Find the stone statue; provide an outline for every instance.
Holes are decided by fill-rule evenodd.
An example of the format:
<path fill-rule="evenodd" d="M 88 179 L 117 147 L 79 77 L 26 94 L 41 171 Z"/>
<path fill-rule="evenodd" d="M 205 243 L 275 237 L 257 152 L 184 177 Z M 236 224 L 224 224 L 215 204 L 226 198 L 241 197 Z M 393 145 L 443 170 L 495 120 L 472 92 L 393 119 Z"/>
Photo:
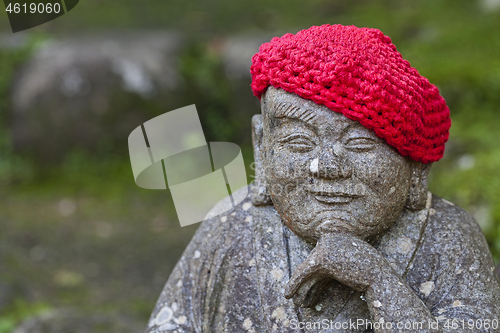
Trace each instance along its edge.
<path fill-rule="evenodd" d="M 324 25 L 285 35 L 261 46 L 251 68 L 253 93 L 261 99 L 262 114 L 253 117 L 253 134 L 256 180 L 250 187 L 251 196 L 234 208 L 222 214 L 231 204 L 229 199 L 220 202 L 201 225 L 169 278 L 150 319 L 147 332 L 491 332 L 499 332 L 500 308 L 500 285 L 486 241 L 478 225 L 468 213 L 455 205 L 428 192 L 427 177 L 431 164 L 442 157 L 450 126 L 449 111 L 438 90 L 404 60 L 389 39 L 376 29 Z"/>

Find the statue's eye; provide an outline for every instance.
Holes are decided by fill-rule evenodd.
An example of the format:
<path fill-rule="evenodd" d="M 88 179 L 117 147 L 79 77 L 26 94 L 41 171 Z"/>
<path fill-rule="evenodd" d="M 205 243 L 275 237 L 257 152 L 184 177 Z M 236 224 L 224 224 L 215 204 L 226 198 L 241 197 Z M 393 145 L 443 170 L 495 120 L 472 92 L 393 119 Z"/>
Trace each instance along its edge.
<path fill-rule="evenodd" d="M 307 152 L 315 148 L 316 145 L 314 141 L 309 137 L 303 134 L 293 134 L 284 138 L 284 139 L 280 140 L 283 145 L 287 148 L 294 151 L 303 152 Z"/>
<path fill-rule="evenodd" d="M 377 143 L 376 141 L 370 138 L 366 138 L 362 137 L 364 138 L 352 138 L 348 140 L 345 146 L 345 148 L 353 151 L 360 152 L 368 151 L 374 149 Z"/>

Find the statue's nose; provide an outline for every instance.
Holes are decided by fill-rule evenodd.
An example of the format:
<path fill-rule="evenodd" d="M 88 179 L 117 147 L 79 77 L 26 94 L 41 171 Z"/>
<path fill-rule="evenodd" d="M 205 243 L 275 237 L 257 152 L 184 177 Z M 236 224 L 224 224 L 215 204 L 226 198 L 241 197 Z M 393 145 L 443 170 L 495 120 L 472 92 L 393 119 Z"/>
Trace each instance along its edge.
<path fill-rule="evenodd" d="M 312 175 L 321 178 L 327 179 L 348 178 L 352 176 L 352 170 L 351 163 L 347 160 L 346 155 L 343 148 L 338 145 L 323 150 L 319 156 L 311 161 L 309 170 Z"/>

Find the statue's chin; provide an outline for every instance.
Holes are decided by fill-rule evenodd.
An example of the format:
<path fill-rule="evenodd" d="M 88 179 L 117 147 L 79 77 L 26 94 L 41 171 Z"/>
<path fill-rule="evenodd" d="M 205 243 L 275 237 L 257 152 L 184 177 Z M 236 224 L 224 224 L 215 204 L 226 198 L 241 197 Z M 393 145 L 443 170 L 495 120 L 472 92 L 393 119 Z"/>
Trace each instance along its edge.
<path fill-rule="evenodd" d="M 319 234 L 319 238 L 324 235 L 326 234 L 330 234 L 334 233 L 339 234 L 349 234 L 351 233 L 349 229 L 344 225 L 343 221 L 327 220 L 325 220 L 316 227 L 316 229 Z"/>
<path fill-rule="evenodd" d="M 317 213 L 313 218 L 303 219 L 298 218 L 294 219 L 280 214 L 287 227 L 299 237 L 311 243 L 315 244 L 323 235 L 335 233 L 340 234 L 349 234 L 355 236 L 360 236 L 356 233 L 359 232 L 355 226 L 357 226 L 356 219 L 349 211 L 333 209 L 331 210 L 323 210 Z"/>
<path fill-rule="evenodd" d="M 305 240 L 314 244 L 321 239 L 324 235 L 329 234 L 353 234 L 352 229 L 349 225 L 345 220 L 337 219 L 331 218 L 333 219 L 325 219 L 320 221 L 316 223 L 306 224 L 299 223 L 295 224 L 285 223 L 296 235 Z"/>
<path fill-rule="evenodd" d="M 317 214 L 308 227 L 311 236 L 318 240 L 325 234 L 338 233 L 347 234 L 351 234 L 355 232 L 353 225 L 355 221 L 353 221 L 354 217 L 348 212 L 343 210 L 327 210 L 321 212 Z"/>

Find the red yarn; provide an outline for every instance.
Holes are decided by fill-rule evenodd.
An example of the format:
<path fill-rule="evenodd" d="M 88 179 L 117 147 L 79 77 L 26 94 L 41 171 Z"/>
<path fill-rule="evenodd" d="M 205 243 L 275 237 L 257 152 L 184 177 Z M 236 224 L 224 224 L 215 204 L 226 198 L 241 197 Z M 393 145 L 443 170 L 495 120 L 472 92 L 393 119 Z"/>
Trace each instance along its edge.
<path fill-rule="evenodd" d="M 392 43 L 390 38 L 377 29 L 327 24 L 322 26 L 315 26 L 294 34 L 286 34 L 280 38 L 276 37 L 269 42 L 262 44 L 258 53 L 253 56 L 251 69 L 252 79 L 251 88 L 259 99 L 269 85 L 276 87 L 323 105 L 352 119 L 358 121 L 365 127 L 372 130 L 402 155 L 425 164 L 439 160 L 443 155 L 451 124 L 448 108 L 437 87 L 433 85 L 405 60 Z"/>

